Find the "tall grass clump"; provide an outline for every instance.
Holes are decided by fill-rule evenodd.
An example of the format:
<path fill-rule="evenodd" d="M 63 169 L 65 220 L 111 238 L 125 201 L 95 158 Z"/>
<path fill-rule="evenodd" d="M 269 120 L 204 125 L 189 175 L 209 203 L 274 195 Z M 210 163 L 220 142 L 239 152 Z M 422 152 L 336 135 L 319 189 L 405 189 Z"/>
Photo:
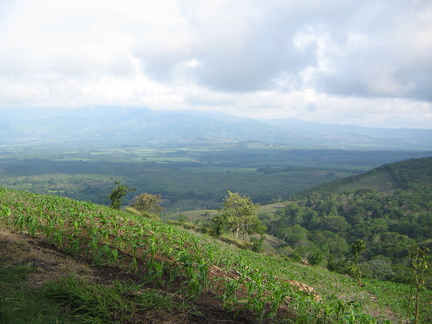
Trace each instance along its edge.
<path fill-rule="evenodd" d="M 146 310 L 170 310 L 185 307 L 173 301 L 171 297 L 154 290 L 148 290 L 142 289 L 142 285 L 134 282 L 115 281 L 108 285 L 92 282 L 86 279 L 71 275 L 59 281 L 47 283 L 44 292 L 45 295 L 57 301 L 70 309 L 75 318 L 81 323 L 121 323 L 132 317 L 139 311 Z"/>

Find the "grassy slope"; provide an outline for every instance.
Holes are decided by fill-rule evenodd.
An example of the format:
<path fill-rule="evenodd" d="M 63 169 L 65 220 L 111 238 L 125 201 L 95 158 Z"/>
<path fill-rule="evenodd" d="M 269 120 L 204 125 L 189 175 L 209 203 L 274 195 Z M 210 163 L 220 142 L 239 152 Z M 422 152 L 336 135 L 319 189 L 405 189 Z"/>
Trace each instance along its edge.
<path fill-rule="evenodd" d="M 286 261 L 282 259 L 238 249 L 206 236 L 186 231 L 166 224 L 145 219 L 137 219 L 136 216 L 112 210 L 106 207 L 53 196 L 46 196 L 4 189 L 0 187 L 0 224 L 3 228 L 45 241 L 59 251 L 66 251 L 78 260 L 84 260 L 92 265 L 103 266 L 108 278 L 115 278 L 122 274 L 129 274 L 127 278 L 140 284 L 138 291 L 141 295 L 149 287 L 157 289 L 163 297 L 168 295 L 179 301 L 188 301 L 190 309 L 196 310 L 199 321 L 227 317 L 234 321 L 234 313 L 228 312 L 238 310 L 237 319 L 253 322 L 261 317 L 265 320 L 286 318 L 301 322 L 302 318 L 317 319 L 325 316 L 335 322 L 346 323 L 358 323 L 364 316 L 362 312 L 389 318 L 394 322 L 403 322 L 408 316 L 405 308 L 409 287 L 389 283 L 366 281 L 365 287 L 359 287 L 350 279 L 318 267 L 306 266 Z M 130 318 L 142 316 L 142 302 L 127 313 Z M 276 305 L 279 310 L 272 314 L 269 305 Z M 288 297 L 276 303 L 277 294 Z M 178 306 L 165 311 L 179 313 Z M 363 304 L 363 311 L 354 307 L 358 303 Z M 74 315 L 87 314 L 85 308 Z M 237 291 L 231 295 L 228 290 L 234 287 Z M 191 314 L 189 309 L 180 314 Z M 204 309 L 197 306 L 205 304 Z M 67 307 L 72 307 L 70 300 Z"/>
<path fill-rule="evenodd" d="M 362 174 L 340 179 L 317 186 L 295 196 L 300 197 L 307 193 L 314 191 L 319 191 L 328 194 L 335 192 L 340 192 L 344 190 L 369 189 L 374 189 L 383 192 L 391 192 L 398 189 L 413 190 L 432 190 L 432 157 L 411 159 L 393 163 L 385 164 Z"/>

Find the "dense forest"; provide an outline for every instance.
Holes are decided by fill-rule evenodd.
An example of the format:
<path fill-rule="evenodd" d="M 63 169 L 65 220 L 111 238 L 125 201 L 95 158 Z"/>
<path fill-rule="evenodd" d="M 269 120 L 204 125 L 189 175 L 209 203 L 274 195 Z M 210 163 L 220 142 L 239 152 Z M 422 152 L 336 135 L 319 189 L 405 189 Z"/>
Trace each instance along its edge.
<path fill-rule="evenodd" d="M 312 264 L 326 263 L 328 269 L 344 273 L 349 273 L 350 263 L 351 245 L 358 240 L 365 241 L 365 250 L 360 256 L 360 266 L 363 276 L 383 280 L 389 280 L 397 282 L 407 282 L 409 275 L 409 249 L 416 244 L 432 248 L 432 158 L 422 158 L 387 164 L 361 175 L 340 179 L 305 192 L 294 199 L 274 214 L 261 214 L 261 219 L 268 229 L 268 233 L 283 241 L 279 252 L 291 258 L 308 260 Z M 431 287 L 432 282 L 428 281 L 428 286 Z"/>

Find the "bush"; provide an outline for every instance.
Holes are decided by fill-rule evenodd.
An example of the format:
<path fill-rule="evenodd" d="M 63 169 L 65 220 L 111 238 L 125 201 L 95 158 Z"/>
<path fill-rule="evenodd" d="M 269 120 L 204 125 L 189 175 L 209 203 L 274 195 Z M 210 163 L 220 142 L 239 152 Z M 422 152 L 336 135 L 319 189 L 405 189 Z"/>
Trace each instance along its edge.
<path fill-rule="evenodd" d="M 250 238 L 251 244 L 252 242 L 252 250 L 255 252 L 259 253 L 263 251 L 263 247 L 264 237 L 262 234 L 260 238 L 254 236 Z"/>
<path fill-rule="evenodd" d="M 349 262 L 348 261 L 344 259 L 340 259 L 330 258 L 328 261 L 327 265 L 327 269 L 331 271 L 336 272 L 342 274 L 346 274 L 348 270 L 349 264 Z"/>
<path fill-rule="evenodd" d="M 366 277 L 385 281 L 394 279 L 395 273 L 392 268 L 392 264 L 389 261 L 377 259 L 361 263 L 360 266 L 361 270 Z"/>
<path fill-rule="evenodd" d="M 314 265 L 319 265 L 323 260 L 323 256 L 321 252 L 319 251 L 315 251 L 308 256 L 308 260 L 309 264 Z"/>

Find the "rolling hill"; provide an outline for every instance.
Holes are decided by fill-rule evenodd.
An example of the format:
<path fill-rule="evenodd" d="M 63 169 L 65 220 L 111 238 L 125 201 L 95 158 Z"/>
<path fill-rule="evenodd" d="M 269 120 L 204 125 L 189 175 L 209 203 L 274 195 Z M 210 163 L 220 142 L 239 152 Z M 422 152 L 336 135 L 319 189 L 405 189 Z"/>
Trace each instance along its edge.
<path fill-rule="evenodd" d="M 426 158 L 411 159 L 393 163 L 389 163 L 373 169 L 363 174 L 355 175 L 318 186 L 309 191 L 325 192 L 327 194 L 344 191 L 344 190 L 371 189 L 390 194 L 399 189 L 408 190 L 416 192 L 428 192 L 432 191 L 432 157 L 424 157 Z"/>
<path fill-rule="evenodd" d="M 351 274 L 352 264 L 349 258 L 352 245 L 359 241 L 363 242 L 365 249 L 360 258 L 360 268 L 363 277 L 399 282 L 410 283 L 410 254 L 413 248 L 419 247 L 425 251 L 432 251 L 432 158 L 419 158 L 383 165 L 368 172 L 323 184 L 295 196 L 277 209 L 263 213 L 261 217 L 268 230 L 268 234 L 272 234 L 283 242 L 278 252 L 298 260 L 305 259 L 313 263 L 326 263 L 328 269 L 344 274 Z M 432 287 L 432 272 L 425 270 L 425 284 L 430 290 Z"/>

